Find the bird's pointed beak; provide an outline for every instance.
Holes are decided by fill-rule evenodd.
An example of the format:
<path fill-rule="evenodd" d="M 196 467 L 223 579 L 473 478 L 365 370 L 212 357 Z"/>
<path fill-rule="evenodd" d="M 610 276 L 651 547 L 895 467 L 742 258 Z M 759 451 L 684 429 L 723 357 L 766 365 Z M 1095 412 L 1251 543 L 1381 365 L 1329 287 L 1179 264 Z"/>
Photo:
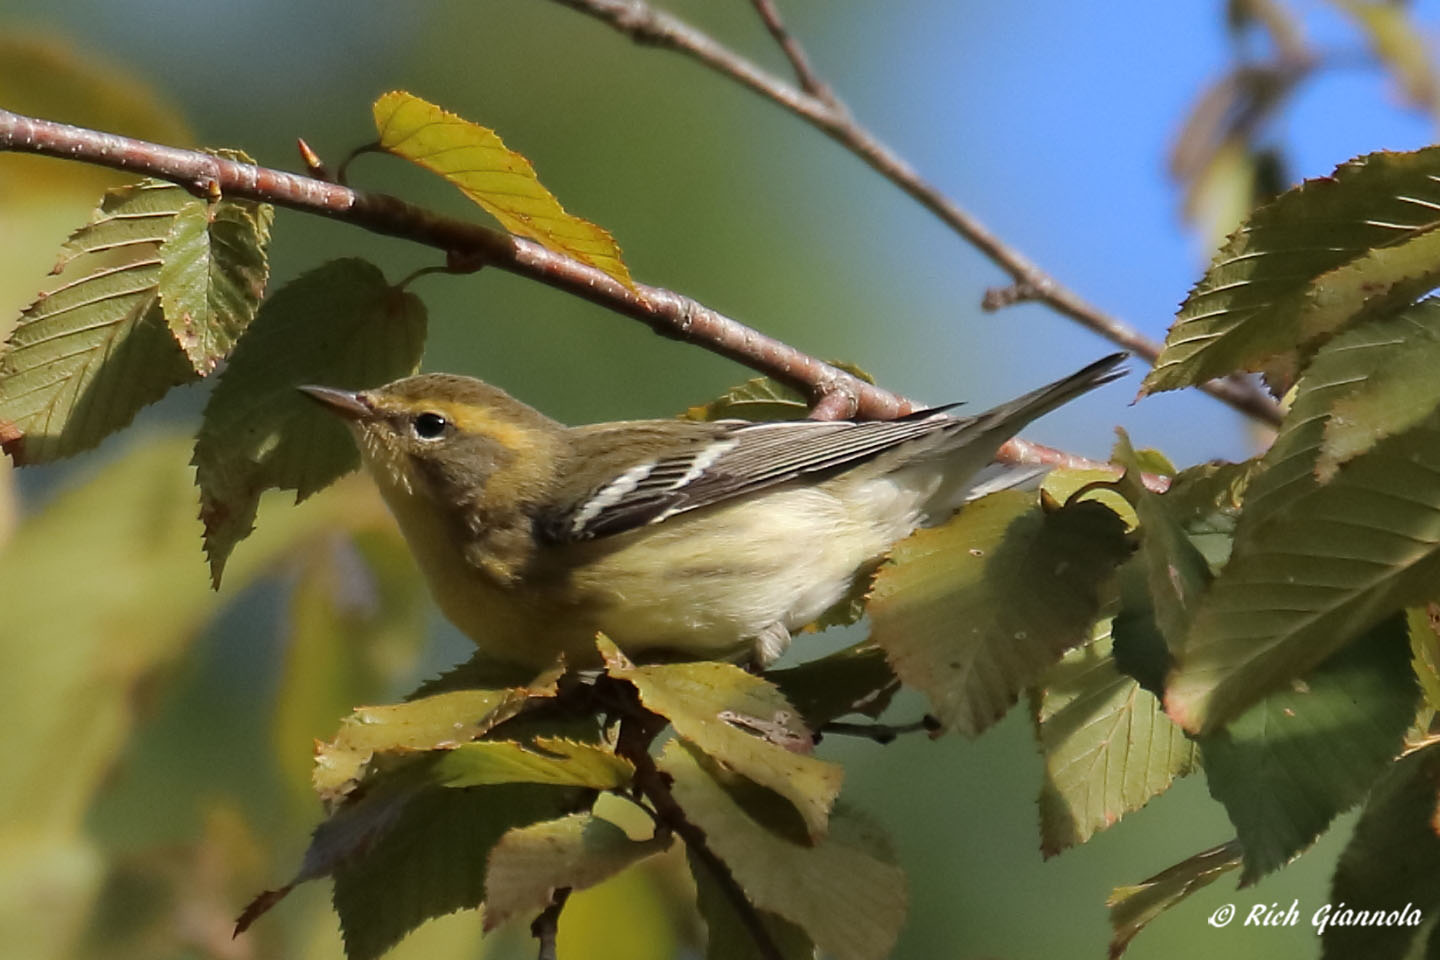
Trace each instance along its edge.
<path fill-rule="evenodd" d="M 324 406 L 333 413 L 347 420 L 356 421 L 368 419 L 374 415 L 374 410 L 359 393 L 319 386 L 303 385 L 296 388 L 303 394 Z"/>

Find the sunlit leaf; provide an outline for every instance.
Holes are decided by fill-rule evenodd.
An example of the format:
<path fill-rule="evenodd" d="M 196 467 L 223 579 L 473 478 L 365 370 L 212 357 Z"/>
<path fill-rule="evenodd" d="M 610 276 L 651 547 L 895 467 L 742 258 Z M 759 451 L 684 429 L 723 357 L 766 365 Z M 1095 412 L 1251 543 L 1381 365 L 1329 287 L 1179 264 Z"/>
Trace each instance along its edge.
<path fill-rule="evenodd" d="M 93 447 L 107 435 L 127 425 L 141 408 L 156 401 L 173 387 L 198 378 L 165 325 L 159 302 L 162 262 L 158 252 L 182 208 L 199 202 L 174 185 L 150 181 L 109 192 L 89 224 L 75 233 L 67 244 L 68 259 L 85 256 L 84 272 L 40 297 L 28 308 L 0 354 L 0 416 L 25 434 L 18 447 L 17 462 L 42 463 Z"/>
<path fill-rule="evenodd" d="M 485 930 L 492 930 L 514 916 L 532 918 L 550 905 L 554 892 L 561 887 L 577 891 L 592 887 L 641 860 L 663 850 L 668 844 L 658 840 L 632 841 L 620 827 L 589 813 L 577 813 L 563 818 L 514 829 L 503 835 L 490 853 L 486 881 Z"/>
<path fill-rule="evenodd" d="M 1436 831 L 1437 796 L 1440 792 L 1440 747 L 1431 746 L 1396 762 L 1376 784 L 1334 873 L 1329 899 L 1331 925 L 1322 932 L 1322 960 L 1344 960 L 1362 956 L 1370 960 L 1398 960 L 1412 955 L 1407 951 L 1423 918 L 1428 920 L 1440 905 L 1440 838 Z M 1355 911 L 1377 911 L 1393 921 L 1384 924 L 1344 925 L 1343 909 Z"/>
<path fill-rule="evenodd" d="M 1285 863 L 1309 846 L 1337 815 L 1360 801 L 1399 750 L 1415 715 L 1418 690 L 1409 663 L 1409 646 L 1402 617 L 1392 617 L 1287 688 L 1270 693 L 1224 728 L 1199 739 L 1211 794 L 1225 805 L 1244 852 L 1244 883 L 1251 883 Z"/>
<path fill-rule="evenodd" d="M 175 221 L 159 252 L 162 263 L 159 276 L 160 299 L 167 324 L 197 373 L 207 376 L 234 347 L 236 342 L 255 316 L 268 279 L 269 269 L 267 253 L 274 207 L 246 200 L 227 200 L 212 204 L 189 203 L 176 214 Z M 225 155 L 246 162 L 249 158 L 229 150 Z"/>
<path fill-rule="evenodd" d="M 1399 608 L 1431 599 L 1440 567 L 1440 414 L 1435 413 L 1351 460 L 1324 486 L 1314 474 L 1329 412 L 1365 376 L 1395 356 L 1398 330 L 1411 325 L 1406 315 L 1366 325 L 1343 335 L 1322 349 L 1304 379 L 1286 424 L 1249 485 L 1230 561 L 1200 605 L 1167 683 L 1166 704 L 1171 715 L 1193 732 L 1214 730 L 1273 688 L 1309 670 L 1334 651 Z"/>
<path fill-rule="evenodd" d="M 1440 709 L 1440 604 L 1432 603 L 1423 608 L 1412 608 L 1406 612 L 1407 630 L 1410 640 L 1412 656 L 1412 667 L 1425 699 L 1431 708 Z"/>
<path fill-rule="evenodd" d="M 628 783 L 635 770 L 629 761 L 602 747 L 555 738 L 538 738 L 529 743 L 498 740 L 477 741 L 460 745 L 438 757 L 430 768 L 432 776 L 439 782 L 450 787 L 467 787 L 517 782 L 590 787 L 596 789 L 616 789 Z"/>
<path fill-rule="evenodd" d="M 552 194 L 541 185 L 532 164 L 523 156 L 507 148 L 494 131 L 466 120 L 406 92 L 394 91 L 383 95 L 372 105 L 380 147 L 444 177 L 499 221 L 508 232 L 537 241 L 548 248 L 599 269 L 633 290 L 634 284 L 611 234 L 593 223 L 567 213 Z"/>
<path fill-rule="evenodd" d="M 1113 960 L 1123 954 L 1132 939 L 1155 918 L 1193 893 L 1209 885 L 1225 873 L 1241 865 L 1239 841 L 1232 842 L 1201 852 L 1136 885 L 1115 888 L 1107 901 L 1114 935 L 1108 953 Z"/>
<path fill-rule="evenodd" d="M 610 675 L 634 684 L 645 707 L 669 719 L 678 734 L 727 767 L 788 799 L 803 818 L 811 837 L 823 836 L 829 812 L 840 786 L 844 771 L 838 766 L 810 756 L 813 741 L 798 712 L 772 684 L 733 665 L 714 661 L 636 666 L 631 664 L 606 640 L 601 647 Z"/>
<path fill-rule="evenodd" d="M 1397 316 L 1375 325 L 1363 345 L 1348 337 L 1347 341 L 1373 356 L 1364 363 L 1366 373 L 1333 402 L 1324 425 L 1324 440 L 1315 469 L 1322 482 L 1332 478 L 1341 465 L 1372 448 L 1378 441 L 1414 426 L 1440 407 L 1440 379 L 1433 374 L 1440 362 L 1440 300 L 1428 299 Z M 1382 337 L 1394 337 L 1387 346 Z"/>
<path fill-rule="evenodd" d="M 1142 388 L 1148 392 L 1193 385 L 1237 371 L 1261 369 L 1285 355 L 1282 365 L 1298 370 L 1311 347 L 1359 316 L 1377 316 L 1401 306 L 1435 286 L 1440 275 L 1440 240 L 1427 234 L 1440 222 L 1440 148 L 1428 148 L 1410 153 L 1376 153 L 1342 164 L 1331 177 L 1308 181 L 1259 210 L 1230 239 L 1182 306 L 1162 353 Z"/>
<path fill-rule="evenodd" d="M 755 422 L 800 419 L 809 415 L 809 406 L 804 396 L 797 390 L 769 377 L 752 378 L 727 391 L 715 400 L 688 408 L 682 416 L 688 420 L 711 421 L 726 419 L 737 419 Z M 853 364 L 832 360 L 832 365 L 868 383 L 874 383 L 873 377 L 865 370 Z"/>
<path fill-rule="evenodd" d="M 754 378 L 728 391 L 720 397 L 705 404 L 690 407 L 683 416 L 688 420 L 709 421 L 725 419 L 741 419 L 755 422 L 800 419 L 808 414 L 809 408 L 803 396 L 794 389 L 769 378 Z"/>
<path fill-rule="evenodd" d="M 833 816 L 829 835 L 810 846 L 795 843 L 766 829 L 717 781 L 694 748 L 672 740 L 660 759 L 661 769 L 673 778 L 673 793 L 689 818 L 704 830 L 709 845 L 726 865 L 754 905 L 800 926 L 822 951 L 838 960 L 880 960 L 890 954 L 906 912 L 907 886 L 903 871 L 862 837 L 865 828 L 840 810 Z"/>
<path fill-rule="evenodd" d="M 1067 653 L 1046 675 L 1032 697 L 1032 708 L 1045 761 L 1045 779 L 1039 799 L 1042 852 L 1048 857 L 1087 840 L 1168 788 L 1175 778 L 1191 772 L 1196 750 L 1181 730 L 1165 716 L 1158 700 L 1131 678 L 1118 671 L 1110 655 L 1111 641 L 1107 630 L 1090 643 Z"/>
<path fill-rule="evenodd" d="M 315 750 L 314 789 L 329 802 L 351 790 L 376 753 L 409 753 L 457 747 L 474 739 L 517 713 L 531 697 L 553 695 L 554 688 L 542 682 L 532 687 L 450 691 L 399 704 L 359 708 L 343 721 L 335 737 Z"/>
<path fill-rule="evenodd" d="M 208 403 L 193 456 L 205 530 L 205 547 L 217 585 L 233 546 L 252 531 L 258 495 L 268 488 L 293 489 L 301 500 L 357 466 L 360 456 L 339 420 L 302 396 L 295 388 L 307 384 L 344 388 L 376 386 L 416 371 L 427 331 L 424 307 L 414 295 L 390 286 L 377 268 L 359 259 L 332 261 L 296 279 L 268 298 L 232 357 Z"/>
<path fill-rule="evenodd" d="M 1087 640 L 1100 607 L 1102 589 L 1129 550 L 1120 518 L 1096 502 L 1080 501 L 1048 514 L 1036 508 L 1034 494 L 1008 490 L 975 501 L 944 526 L 923 530 L 898 544 L 877 577 L 869 608 L 872 640 L 885 650 L 899 679 L 926 694 L 935 714 L 946 726 L 977 734 L 1003 715 L 1021 691 L 1035 682 L 1066 650 Z"/>

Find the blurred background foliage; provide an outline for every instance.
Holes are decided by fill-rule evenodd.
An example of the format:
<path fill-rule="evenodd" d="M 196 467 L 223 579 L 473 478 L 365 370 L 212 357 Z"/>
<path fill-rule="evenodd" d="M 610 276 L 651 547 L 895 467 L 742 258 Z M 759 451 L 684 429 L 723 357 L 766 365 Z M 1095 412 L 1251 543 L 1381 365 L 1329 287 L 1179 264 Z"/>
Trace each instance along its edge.
<path fill-rule="evenodd" d="M 96 452 L 59 466 L 0 472 L 0 719 L 9 737 L 0 779 L 0 951 L 8 958 L 337 958 L 342 946 L 323 888 L 301 889 L 242 939 L 230 939 L 231 922 L 248 897 L 290 875 L 319 812 L 308 787 L 310 749 L 353 704 L 388 701 L 465 654 L 465 643 L 435 615 L 390 524 L 367 485 L 349 479 L 296 509 L 278 497 L 263 503 L 257 534 L 237 549 L 223 591 L 211 594 L 201 553 L 188 446 L 207 387 L 182 388 Z M 241 147 L 265 164 L 297 169 L 297 134 L 333 162 L 373 135 L 368 104 L 386 89 L 405 88 L 500 132 L 570 209 L 613 231 L 636 278 L 679 290 L 815 354 L 860 363 L 888 388 L 937 402 L 962 398 L 979 409 L 1074 368 L 1108 346 L 1034 304 L 982 314 L 981 292 L 1005 279 L 928 215 L 814 130 L 680 57 L 636 47 L 598 24 L 544 0 L 178 4 L 149 0 L 0 0 L 0 105 L 169 143 Z M 862 119 L 953 197 L 1087 298 L 1158 337 L 1214 244 L 1254 201 L 1364 151 L 1415 148 L 1435 139 L 1437 2 L 1237 0 L 1211 4 L 788 0 L 783 10 L 820 70 Z M 1101 957 L 1108 939 L 1104 897 L 1232 834 L 1223 812 L 1194 776 L 1115 829 L 1047 864 L 1040 859 L 1034 803 L 1042 768 L 1022 710 L 979 741 L 908 739 L 885 747 L 828 739 L 821 750 L 848 767 L 847 798 L 887 824 L 912 884 L 912 908 L 899 957 Z M 569 422 L 663 415 L 714 396 L 749 372 L 574 299 L 495 271 L 418 282 L 432 319 L 425 368 L 480 375 Z M 60 243 L 119 175 L 51 160 L 0 155 L 0 336 L 45 283 Z M 1027 436 L 1096 457 L 1109 449 L 1113 424 L 1180 463 L 1247 456 L 1259 441 L 1232 412 L 1192 390 L 1125 407 L 1123 388 L 1110 388 L 1050 416 Z M 663 862 L 572 898 L 561 921 L 561 955 L 639 959 L 695 955 L 699 934 L 676 863 Z M 1134 958 L 1312 956 L 1310 929 L 1211 929 L 1204 920 L 1221 902 L 1320 905 L 1346 823 L 1294 866 L 1239 894 L 1223 881 L 1184 904 L 1135 941 Z M 327 258 L 366 255 L 395 279 L 435 261 L 433 252 L 282 210 L 274 231 L 272 289 Z M 473 913 L 427 924 L 394 957 L 526 957 L 534 947 L 518 923 L 482 941 Z M 747 3 L 676 0 L 669 7 L 776 71 L 785 66 Z M 474 210 L 442 183 L 396 161 L 367 156 L 352 167 L 351 181 L 469 217 Z M 894 713 L 908 719 L 921 705 L 902 698 Z"/>

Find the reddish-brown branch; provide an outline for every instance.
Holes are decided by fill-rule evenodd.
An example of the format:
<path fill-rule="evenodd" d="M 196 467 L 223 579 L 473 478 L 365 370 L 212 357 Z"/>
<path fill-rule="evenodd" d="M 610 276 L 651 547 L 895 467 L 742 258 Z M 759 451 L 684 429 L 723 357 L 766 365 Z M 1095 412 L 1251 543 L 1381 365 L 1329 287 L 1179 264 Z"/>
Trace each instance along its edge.
<path fill-rule="evenodd" d="M 1093 306 L 1057 281 L 920 176 L 905 160 L 854 120 L 845 105 L 812 73 L 807 60 L 790 57 L 805 89 L 784 82 L 680 19 L 639 0 L 555 0 L 564 5 L 601 20 L 640 43 L 682 52 L 804 119 L 837 141 L 939 218 L 1011 277 L 1016 295 L 989 296 L 987 303 L 1001 305 L 1027 300 L 1038 301 L 1152 363 L 1160 353 L 1160 345 L 1133 328 Z M 1282 418 L 1278 406 L 1252 381 L 1235 378 L 1207 382 L 1200 388 L 1252 418 L 1276 426 Z M 779 23 L 770 0 L 752 0 L 788 55 L 793 41 Z"/>
<path fill-rule="evenodd" d="M 639 284 L 634 291 L 602 272 L 530 241 L 420 208 L 390 195 L 358 191 L 343 185 L 187 150 L 24 116 L 0 109 L 0 151 L 26 152 L 102 165 L 174 182 L 206 198 L 218 193 L 266 202 L 355 224 L 372 231 L 445 250 L 448 260 L 472 268 L 487 265 L 536 280 L 645 323 L 661 335 L 702 346 L 803 391 L 815 400 L 817 416 L 888 419 L 914 411 L 915 405 L 903 397 L 862 380 L 673 291 Z M 1004 446 L 997 457 L 1008 462 L 1102 465 L 1073 455 L 1016 440 Z"/>

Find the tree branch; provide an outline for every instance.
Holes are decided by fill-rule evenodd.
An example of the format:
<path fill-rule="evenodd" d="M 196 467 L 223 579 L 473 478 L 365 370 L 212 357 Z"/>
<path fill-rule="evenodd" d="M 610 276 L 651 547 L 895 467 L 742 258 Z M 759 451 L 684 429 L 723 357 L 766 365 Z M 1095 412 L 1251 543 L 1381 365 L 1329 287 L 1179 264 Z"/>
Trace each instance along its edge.
<path fill-rule="evenodd" d="M 1012 278 L 1015 294 L 987 294 L 989 307 L 1034 299 L 1154 364 L 1161 345 L 1089 303 L 1057 281 L 922 178 L 910 164 L 853 119 L 849 111 L 812 72 L 802 53 L 798 62 L 790 49 L 799 50 L 774 13 L 770 0 L 752 0 L 794 66 L 804 88 L 798 88 L 765 71 L 686 22 L 641 0 L 554 0 L 604 22 L 642 44 L 661 47 L 686 54 L 802 118 L 833 138 L 939 218 Z M 1256 385 L 1247 379 L 1229 378 L 1201 385 L 1201 389 L 1251 417 L 1272 426 L 1281 423 L 1281 409 Z"/>
<path fill-rule="evenodd" d="M 525 239 L 421 208 L 389 195 L 361 191 L 335 183 L 197 152 L 24 116 L 0 108 L 0 151 L 24 152 L 105 166 L 173 182 L 205 198 L 221 195 L 251 199 L 350 223 L 372 231 L 440 249 L 459 270 L 487 265 L 540 282 L 642 322 L 662 336 L 695 344 L 807 393 L 821 415 L 887 419 L 905 415 L 917 407 L 908 399 L 855 377 L 678 293 L 637 283 L 633 291 L 601 271 Z M 996 456 L 1003 462 L 1104 468 L 1106 464 L 1016 439 L 1006 444 Z"/>
<path fill-rule="evenodd" d="M 531 923 L 531 933 L 538 943 L 537 960 L 557 960 L 557 941 L 559 917 L 571 891 L 570 887 L 562 887 L 555 891 L 551 904 Z"/>

